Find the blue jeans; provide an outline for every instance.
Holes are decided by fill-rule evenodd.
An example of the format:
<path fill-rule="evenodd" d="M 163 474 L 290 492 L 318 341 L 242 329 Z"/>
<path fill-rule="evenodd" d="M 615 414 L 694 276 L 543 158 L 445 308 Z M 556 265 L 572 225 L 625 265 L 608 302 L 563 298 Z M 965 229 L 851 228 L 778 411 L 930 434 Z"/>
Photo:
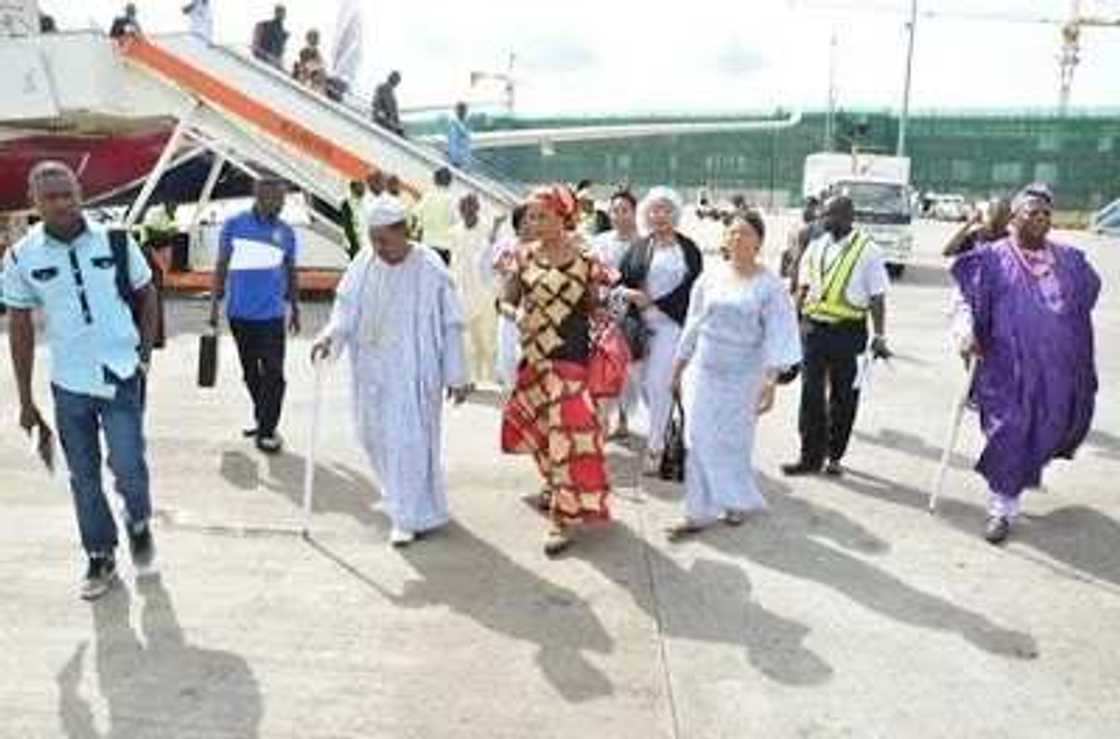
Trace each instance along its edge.
<path fill-rule="evenodd" d="M 110 554 L 117 546 L 117 528 L 102 485 L 102 455 L 100 434 L 103 430 L 108 450 L 108 464 L 115 478 L 117 492 L 124 499 L 128 524 L 133 526 L 147 522 L 151 515 L 148 468 L 145 459 L 145 442 L 143 432 L 144 380 L 138 371 L 129 380 L 110 379 L 117 387 L 114 399 L 105 399 L 71 392 L 52 384 L 58 433 L 71 475 L 71 485 L 83 548 L 89 554 Z"/>

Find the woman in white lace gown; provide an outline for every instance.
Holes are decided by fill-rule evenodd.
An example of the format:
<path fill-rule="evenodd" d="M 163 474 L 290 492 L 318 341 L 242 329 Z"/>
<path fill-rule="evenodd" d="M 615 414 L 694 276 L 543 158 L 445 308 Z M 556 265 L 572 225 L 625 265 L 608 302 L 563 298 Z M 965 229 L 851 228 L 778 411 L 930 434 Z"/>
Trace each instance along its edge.
<path fill-rule="evenodd" d="M 760 214 L 750 211 L 734 216 L 724 235 L 728 261 L 707 269 L 694 286 L 673 370 L 673 387 L 681 394 L 685 411 L 686 491 L 684 519 L 668 530 L 672 540 L 697 531 L 720 519 L 733 526 L 741 523 L 747 513 L 765 507 L 756 482 L 751 459 L 757 418 L 773 407 L 777 375 L 801 360 L 800 335 L 793 306 L 784 282 L 757 261 L 766 230 Z"/>

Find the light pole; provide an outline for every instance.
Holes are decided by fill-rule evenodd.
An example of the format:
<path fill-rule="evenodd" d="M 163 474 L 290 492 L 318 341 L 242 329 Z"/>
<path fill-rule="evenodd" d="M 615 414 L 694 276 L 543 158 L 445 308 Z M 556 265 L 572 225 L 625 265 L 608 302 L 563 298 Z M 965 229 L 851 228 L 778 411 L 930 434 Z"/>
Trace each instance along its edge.
<path fill-rule="evenodd" d="M 1061 79 L 1059 107 L 1061 116 L 1065 116 L 1068 110 L 1075 71 L 1080 62 L 1080 33 L 1081 9 L 1079 0 L 1072 0 L 1071 5 L 1070 21 L 1062 29 L 1063 46 L 1059 56 L 1060 73 Z"/>
<path fill-rule="evenodd" d="M 908 44 L 904 86 L 902 108 L 900 120 L 896 156 L 905 156 L 906 137 L 909 113 L 913 58 L 918 7 L 918 0 L 911 0 L 910 18 L 907 25 L 908 33 Z"/>
<path fill-rule="evenodd" d="M 828 108 L 826 119 L 825 151 L 833 151 L 835 143 L 835 115 L 837 103 L 837 86 L 836 71 L 838 38 L 835 24 L 833 24 L 830 39 Z"/>
<path fill-rule="evenodd" d="M 471 71 L 470 76 L 470 84 L 472 88 L 482 81 L 494 81 L 501 82 L 504 87 L 505 98 L 504 102 L 508 114 L 514 114 L 515 100 L 516 80 L 514 76 L 514 68 L 517 54 L 511 52 L 508 59 L 508 65 L 506 73 L 479 71 Z"/>

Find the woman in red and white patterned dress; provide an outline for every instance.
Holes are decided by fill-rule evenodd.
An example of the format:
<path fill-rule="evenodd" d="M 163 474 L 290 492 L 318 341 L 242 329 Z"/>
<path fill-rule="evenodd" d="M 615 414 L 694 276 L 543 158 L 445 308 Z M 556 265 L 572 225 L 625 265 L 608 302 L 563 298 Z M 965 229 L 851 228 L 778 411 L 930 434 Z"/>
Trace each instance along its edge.
<path fill-rule="evenodd" d="M 544 483 L 540 506 L 549 512 L 552 525 L 545 542 L 545 553 L 552 557 L 570 546 L 573 527 L 584 522 L 609 520 L 609 483 L 605 464 L 603 433 L 588 383 L 593 320 L 599 310 L 598 289 L 615 281 L 616 275 L 586 248 L 582 240 L 572 231 L 577 213 L 577 201 L 567 188 L 561 185 L 536 190 L 530 197 L 526 216 L 537 239 L 511 254 L 502 310 L 516 310 L 521 338 L 521 357 L 515 388 L 503 412 L 502 447 L 505 453 L 533 455 Z"/>

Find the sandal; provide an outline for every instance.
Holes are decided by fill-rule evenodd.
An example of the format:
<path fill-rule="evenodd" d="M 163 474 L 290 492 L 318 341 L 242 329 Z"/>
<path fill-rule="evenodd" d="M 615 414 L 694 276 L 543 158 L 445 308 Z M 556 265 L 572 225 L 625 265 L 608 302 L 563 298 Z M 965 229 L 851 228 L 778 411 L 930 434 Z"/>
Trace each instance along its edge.
<path fill-rule="evenodd" d="M 737 527 L 743 524 L 747 517 L 745 512 L 741 511 L 727 511 L 720 519 L 727 525 L 733 527 Z"/>
<path fill-rule="evenodd" d="M 680 541 L 689 536 L 693 535 L 702 531 L 705 527 L 686 519 L 666 528 L 666 534 L 669 541 L 674 542 Z"/>
<path fill-rule="evenodd" d="M 572 539 L 568 530 L 562 527 L 557 527 L 549 531 L 546 537 L 544 548 L 545 556 L 552 557 L 557 556 L 571 545 Z"/>
<path fill-rule="evenodd" d="M 628 440 L 630 436 L 630 432 L 627 426 L 619 425 L 608 434 L 607 439 L 611 441 L 623 441 Z"/>

